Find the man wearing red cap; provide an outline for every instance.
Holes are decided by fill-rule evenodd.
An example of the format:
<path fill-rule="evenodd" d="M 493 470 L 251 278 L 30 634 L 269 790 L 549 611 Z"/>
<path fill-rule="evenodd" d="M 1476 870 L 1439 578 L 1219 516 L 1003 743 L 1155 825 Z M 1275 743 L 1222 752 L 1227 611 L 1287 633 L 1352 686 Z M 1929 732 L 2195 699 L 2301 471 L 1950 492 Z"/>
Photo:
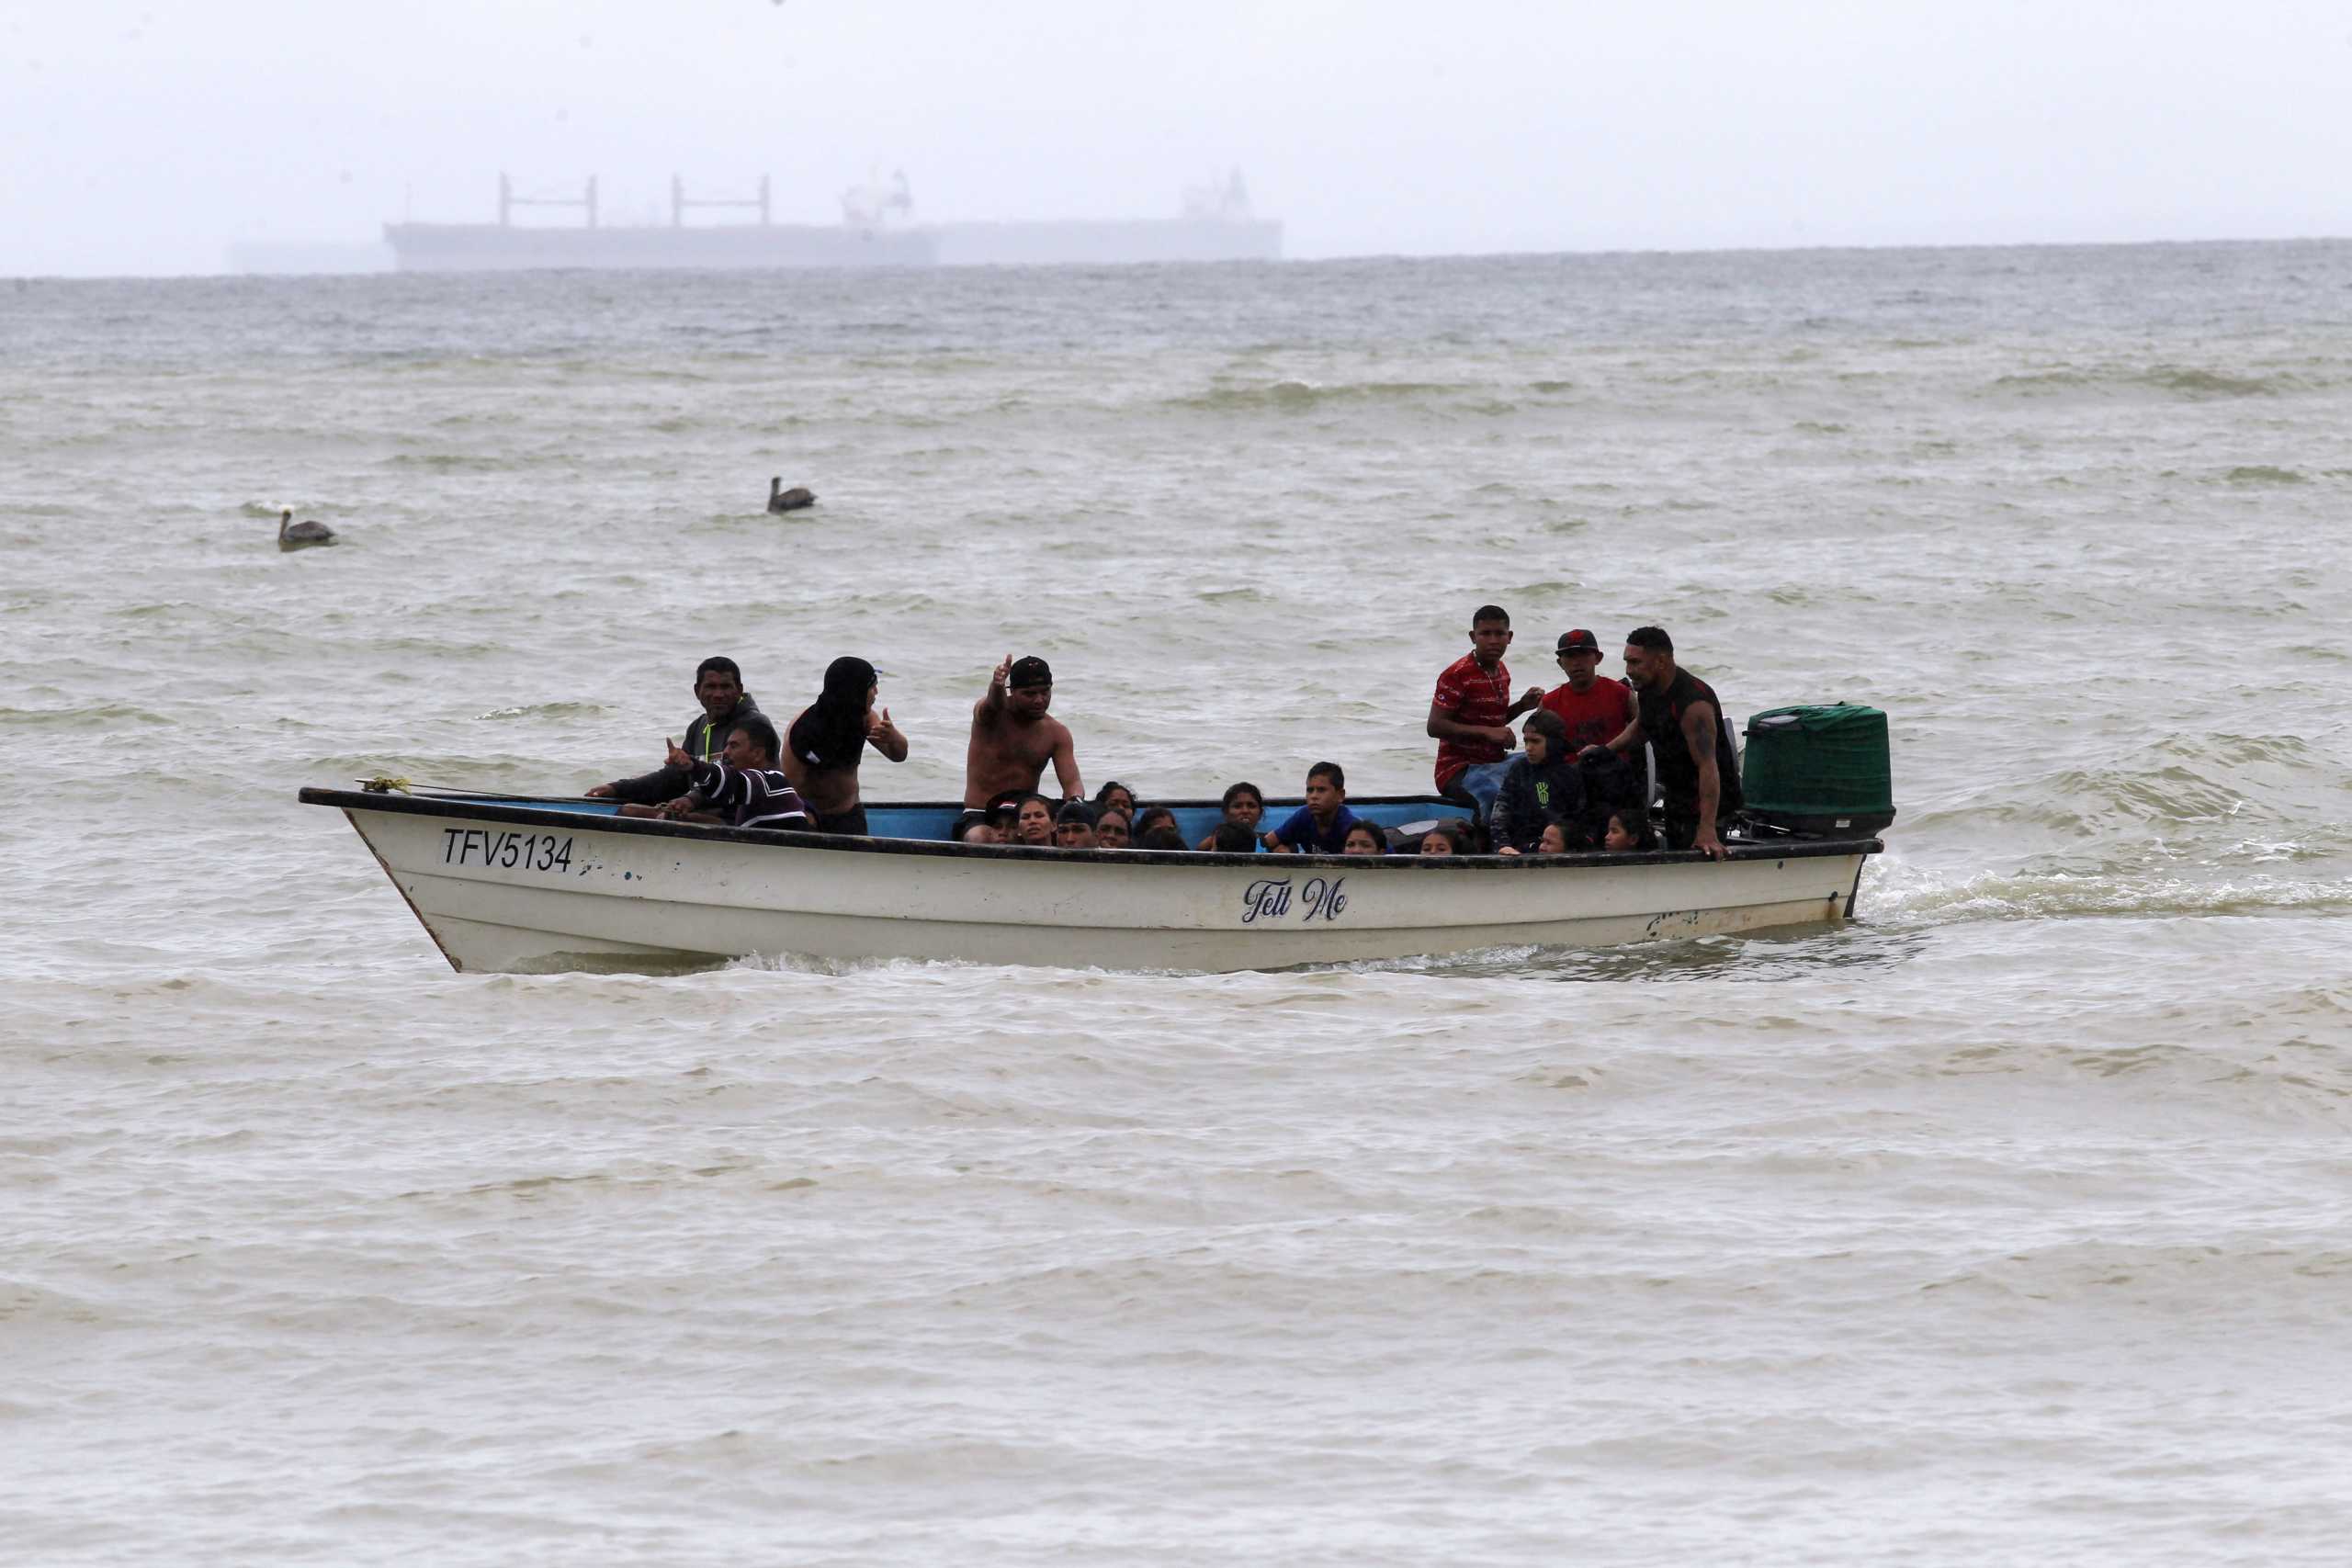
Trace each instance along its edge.
<path fill-rule="evenodd" d="M 1578 627 L 1560 636 L 1555 656 L 1567 682 L 1552 688 L 1544 697 L 1541 706 L 1560 717 L 1566 728 L 1565 754 L 1571 761 L 1588 746 L 1605 746 L 1636 718 L 1636 705 L 1631 690 L 1622 682 L 1595 673 L 1602 654 L 1594 632 Z"/>

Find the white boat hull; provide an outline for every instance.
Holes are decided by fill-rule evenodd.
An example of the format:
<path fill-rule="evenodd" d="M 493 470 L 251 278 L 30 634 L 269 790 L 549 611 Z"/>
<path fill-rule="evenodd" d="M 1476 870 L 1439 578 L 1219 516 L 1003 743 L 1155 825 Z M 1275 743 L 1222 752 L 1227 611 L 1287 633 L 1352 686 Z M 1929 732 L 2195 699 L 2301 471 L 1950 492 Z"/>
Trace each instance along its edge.
<path fill-rule="evenodd" d="M 305 790 L 303 799 L 342 808 L 454 967 L 466 972 L 674 969 L 756 955 L 859 960 L 906 958 L 1125 969 L 1230 971 L 1455 953 L 1504 945 L 1595 946 L 1837 921 L 1847 917 L 1871 840 L 1740 850 L 1724 863 L 1683 855 L 1364 859 L 983 849 L 917 841 L 736 833 L 554 810 Z"/>

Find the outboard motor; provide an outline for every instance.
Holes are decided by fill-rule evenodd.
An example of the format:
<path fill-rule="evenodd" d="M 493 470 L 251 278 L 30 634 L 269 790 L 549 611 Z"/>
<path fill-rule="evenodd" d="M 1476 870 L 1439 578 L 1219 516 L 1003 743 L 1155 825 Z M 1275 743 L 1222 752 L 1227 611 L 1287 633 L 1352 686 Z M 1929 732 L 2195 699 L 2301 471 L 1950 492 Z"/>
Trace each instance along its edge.
<path fill-rule="evenodd" d="M 1740 775 L 1747 817 L 1769 829 L 1816 837 L 1867 838 L 1881 832 L 1894 820 L 1887 721 L 1883 712 L 1868 706 L 1840 704 L 1783 707 L 1758 714 L 1748 723 Z"/>

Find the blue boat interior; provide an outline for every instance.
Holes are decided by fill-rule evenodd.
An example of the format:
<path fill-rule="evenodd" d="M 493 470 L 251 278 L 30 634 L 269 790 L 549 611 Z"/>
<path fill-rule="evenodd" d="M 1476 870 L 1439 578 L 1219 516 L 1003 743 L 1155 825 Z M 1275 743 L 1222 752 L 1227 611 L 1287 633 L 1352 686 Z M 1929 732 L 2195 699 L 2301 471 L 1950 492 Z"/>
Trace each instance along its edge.
<path fill-rule="evenodd" d="M 888 805 L 867 804 L 868 826 L 876 837 L 944 840 L 964 808 L 956 805 L 941 803 Z M 1392 828 L 1470 816 L 1467 807 L 1434 795 L 1351 800 L 1347 805 L 1356 815 Z M 448 795 L 435 796 L 458 804 L 492 806 L 526 806 L 537 809 L 606 817 L 617 815 L 616 802 L 576 797 L 551 798 Z M 1170 803 L 1187 844 L 1196 843 L 1211 832 L 1223 817 L 1221 807 L 1214 803 Z M 1262 826 L 1270 830 L 1300 807 L 1302 799 L 1268 799 Z"/>

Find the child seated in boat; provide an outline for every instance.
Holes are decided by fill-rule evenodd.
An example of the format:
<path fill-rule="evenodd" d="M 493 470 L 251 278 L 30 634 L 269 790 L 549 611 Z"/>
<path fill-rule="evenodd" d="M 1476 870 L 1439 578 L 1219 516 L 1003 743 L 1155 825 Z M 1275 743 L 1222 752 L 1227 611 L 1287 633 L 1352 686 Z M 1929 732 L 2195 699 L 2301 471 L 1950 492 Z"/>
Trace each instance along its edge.
<path fill-rule="evenodd" d="M 1264 808 L 1262 794 L 1253 783 L 1237 782 L 1224 791 L 1221 802 L 1224 814 L 1221 824 L 1238 824 L 1251 833 L 1253 840 L 1260 831 Z M 1202 840 L 1196 847 L 1203 851 L 1212 850 L 1213 833 Z"/>
<path fill-rule="evenodd" d="M 1250 829 L 1238 823 L 1228 821 L 1219 824 L 1204 842 L 1203 849 L 1218 852 L 1239 853 L 1263 853 L 1263 847 Z"/>
<path fill-rule="evenodd" d="M 1547 823 L 1539 840 L 1535 852 L 1540 855 L 1552 855 L 1565 853 L 1570 849 L 1569 829 L 1564 822 L 1555 820 Z"/>
<path fill-rule="evenodd" d="M 1347 830 L 1341 853 L 1348 855 L 1385 855 L 1388 852 L 1385 830 L 1376 823 L 1359 818 Z"/>
<path fill-rule="evenodd" d="M 1547 823 L 1576 820 L 1584 809 L 1583 776 L 1566 751 L 1566 725 L 1557 714 L 1540 708 L 1527 716 L 1523 728 L 1523 750 L 1508 766 L 1489 815 L 1488 827 L 1498 852 L 1510 855 L 1533 852 Z"/>
<path fill-rule="evenodd" d="M 1424 855 L 1452 855 L 1464 852 L 1465 835 L 1460 823 L 1449 821 L 1435 824 L 1425 832 L 1419 843 L 1418 852 Z"/>
<path fill-rule="evenodd" d="M 1621 808 L 1610 814 L 1602 847 L 1609 852 L 1620 852 L 1654 850 L 1656 846 L 1646 813 L 1629 808 Z"/>
<path fill-rule="evenodd" d="M 1345 805 L 1344 772 L 1338 763 L 1319 761 L 1307 771 L 1305 805 L 1262 840 L 1267 849 L 1278 852 L 1342 853 L 1347 832 L 1359 819 Z"/>

